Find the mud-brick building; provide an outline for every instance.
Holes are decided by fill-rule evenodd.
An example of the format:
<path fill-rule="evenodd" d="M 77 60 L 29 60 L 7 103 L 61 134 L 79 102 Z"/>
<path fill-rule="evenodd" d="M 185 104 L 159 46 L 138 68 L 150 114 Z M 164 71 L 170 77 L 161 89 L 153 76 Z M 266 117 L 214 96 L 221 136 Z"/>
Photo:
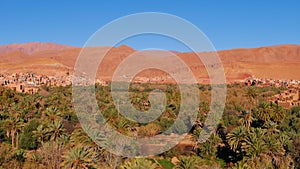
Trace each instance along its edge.
<path fill-rule="evenodd" d="M 298 88 L 289 88 L 289 89 L 285 91 L 270 98 L 269 101 L 273 102 L 274 103 L 282 106 L 288 108 L 295 106 L 300 106 L 300 89 Z"/>
<path fill-rule="evenodd" d="M 33 94 L 38 92 L 38 88 L 34 86 L 30 86 L 23 83 L 11 83 L 7 85 L 5 86 L 9 88 L 10 88 L 15 91 L 21 93 Z"/>

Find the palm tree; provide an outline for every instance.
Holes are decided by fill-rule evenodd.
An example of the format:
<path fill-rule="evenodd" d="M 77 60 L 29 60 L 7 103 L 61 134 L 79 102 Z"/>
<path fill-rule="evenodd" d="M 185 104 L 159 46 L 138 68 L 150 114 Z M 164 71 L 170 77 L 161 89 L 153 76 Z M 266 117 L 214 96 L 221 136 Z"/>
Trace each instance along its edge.
<path fill-rule="evenodd" d="M 246 119 L 247 123 L 247 131 L 249 132 L 253 117 L 252 116 L 252 109 L 256 102 L 256 101 L 258 94 L 255 87 L 248 87 L 246 95 L 248 99 L 249 105 L 250 103 L 249 113 Z"/>
<path fill-rule="evenodd" d="M 269 156 L 265 154 L 261 154 L 258 156 L 252 156 L 248 158 L 246 158 L 246 164 L 249 168 L 250 169 L 254 169 L 252 168 L 259 169 L 270 169 L 274 168 L 273 164 L 272 163 L 272 158 Z"/>
<path fill-rule="evenodd" d="M 287 147 L 291 146 L 293 144 L 291 138 L 287 135 L 283 133 L 280 133 L 277 137 L 276 139 L 280 142 L 285 149 L 287 149 Z"/>
<path fill-rule="evenodd" d="M 283 109 L 280 105 L 274 104 L 273 103 L 272 108 L 273 112 L 271 118 L 275 123 L 277 123 L 282 120 L 284 119 L 286 113 L 285 109 Z"/>
<path fill-rule="evenodd" d="M 45 125 L 39 125 L 35 131 L 33 131 L 34 136 L 39 139 L 37 140 L 42 144 L 44 143 L 46 135 L 47 135 L 47 132 L 44 126 Z"/>
<path fill-rule="evenodd" d="M 282 144 L 281 143 L 274 135 L 270 136 L 271 135 L 267 135 L 264 139 L 266 145 L 268 149 L 268 154 L 269 152 L 272 156 L 275 155 L 284 155 L 285 151 Z"/>
<path fill-rule="evenodd" d="M 258 108 L 257 115 L 258 119 L 262 120 L 265 123 L 270 120 L 272 112 L 272 110 L 269 105 L 270 104 L 268 104 L 264 102 L 265 103 L 260 104 Z"/>
<path fill-rule="evenodd" d="M 242 147 L 245 142 L 246 134 L 246 128 L 244 126 L 240 126 L 236 128 L 229 133 L 227 135 L 227 139 L 228 143 L 233 151 L 238 152 L 236 153 L 240 153 Z"/>
<path fill-rule="evenodd" d="M 17 148 L 18 148 L 18 133 L 23 125 L 23 124 L 20 118 L 11 117 L 11 115 L 9 118 L 4 121 L 3 128 L 4 130 L 5 128 L 7 137 L 11 137 L 12 149 Z M 15 145 L 16 143 L 16 147 Z"/>
<path fill-rule="evenodd" d="M 246 136 L 245 143 L 242 147 L 242 149 L 246 152 L 248 156 L 257 157 L 263 153 L 263 154 L 268 152 L 268 148 L 264 140 L 264 138 L 266 131 L 260 128 L 252 128 L 250 133 Z"/>
<path fill-rule="evenodd" d="M 277 168 L 281 169 L 285 169 L 296 168 L 293 160 L 291 156 L 289 155 L 284 155 L 286 156 L 282 156 L 280 159 L 280 161 L 277 161 L 276 166 Z"/>
<path fill-rule="evenodd" d="M 12 150 L 13 149 L 14 151 L 15 145 L 15 137 L 16 127 L 14 118 L 8 118 L 10 119 L 6 119 L 4 122 L 3 127 L 4 130 L 5 128 L 7 137 L 11 137 Z"/>
<path fill-rule="evenodd" d="M 233 168 L 234 169 L 251 169 L 248 165 L 246 161 L 245 160 L 241 160 L 243 161 L 240 161 L 236 163 L 235 164 Z"/>
<path fill-rule="evenodd" d="M 57 118 L 57 117 L 61 115 L 61 114 L 57 108 L 53 106 L 52 106 L 50 107 L 49 107 L 45 110 L 44 115 L 45 116 L 50 119 L 51 123 L 55 123 L 54 122 Z"/>
<path fill-rule="evenodd" d="M 48 134 L 46 135 L 50 137 L 50 141 L 56 141 L 58 138 L 66 135 L 65 131 L 65 127 L 64 129 L 62 121 L 58 120 L 54 120 L 54 122 L 49 125 L 46 129 L 47 133 Z"/>
<path fill-rule="evenodd" d="M 93 152 L 83 147 L 74 147 L 70 149 L 69 152 L 64 155 L 63 158 L 64 159 L 61 165 L 63 168 L 72 169 L 83 169 L 96 168 L 96 166 L 94 162 L 92 160 Z"/>
<path fill-rule="evenodd" d="M 82 128 L 77 129 L 72 132 L 70 140 L 74 145 L 79 145 L 86 148 L 90 149 L 95 152 L 95 155 L 101 155 L 98 153 L 102 152 L 102 148 L 97 144 L 105 144 L 104 139 L 102 138 L 104 138 L 98 130 L 94 129 L 89 125 L 87 127 L 86 125 L 86 130 L 84 131 Z M 85 132 L 86 131 L 88 131 L 91 136 L 91 137 Z"/>
<path fill-rule="evenodd" d="M 149 160 L 142 158 L 136 158 L 138 159 L 134 159 L 126 161 L 123 165 L 120 166 L 121 169 L 157 169 L 159 168 L 158 164 L 154 163 Z"/>
<path fill-rule="evenodd" d="M 272 121 L 269 121 L 264 125 L 267 129 L 268 134 L 272 135 L 280 132 L 281 131 L 277 129 L 278 125 L 278 124 Z"/>
<path fill-rule="evenodd" d="M 19 117 L 16 122 L 16 149 L 20 148 L 19 147 L 19 131 L 20 133 L 23 127 L 24 127 L 24 123 L 23 122 Z"/>
<path fill-rule="evenodd" d="M 183 156 L 185 157 L 181 157 L 179 160 L 179 161 L 175 167 L 177 169 L 200 169 L 201 167 L 201 161 L 202 159 L 198 157 L 193 156 L 189 157 L 187 156 Z"/>

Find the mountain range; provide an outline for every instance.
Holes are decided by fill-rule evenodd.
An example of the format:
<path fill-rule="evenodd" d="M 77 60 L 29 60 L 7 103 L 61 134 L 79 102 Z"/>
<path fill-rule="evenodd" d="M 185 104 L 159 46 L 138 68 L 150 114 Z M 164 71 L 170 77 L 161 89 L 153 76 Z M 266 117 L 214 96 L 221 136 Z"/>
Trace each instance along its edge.
<path fill-rule="evenodd" d="M 281 79 L 295 79 L 300 80 L 300 45 L 286 45 L 269 46 L 254 48 L 246 48 L 217 51 L 225 71 L 226 80 L 229 82 L 238 81 L 250 77 Z M 82 48 L 58 44 L 52 43 L 31 42 L 33 43 L 16 44 L 12 44 L 0 46 L 0 74 L 23 72 L 36 72 L 34 73 L 56 76 L 64 76 L 67 72 L 72 74 L 76 60 L 81 52 Z M 97 77 L 106 80 L 111 80 L 114 72 L 120 63 L 128 56 L 138 53 L 139 57 L 155 55 L 160 51 L 152 51 L 142 52 L 125 45 L 112 48 L 107 54 L 99 66 Z M 208 75 L 205 67 L 195 53 L 189 52 L 166 51 L 172 55 L 176 55 L 184 61 L 190 68 L 199 82 L 208 82 Z M 164 72 L 152 69 L 148 69 L 138 74 L 138 76 L 145 77 L 161 77 L 167 75 Z M 106 50 L 111 47 L 92 47 L 97 50 Z M 199 52 L 198 55 L 205 55 L 210 52 Z M 175 70 L 182 71 L 186 71 L 179 67 Z M 166 54 L 165 50 L 161 55 Z"/>

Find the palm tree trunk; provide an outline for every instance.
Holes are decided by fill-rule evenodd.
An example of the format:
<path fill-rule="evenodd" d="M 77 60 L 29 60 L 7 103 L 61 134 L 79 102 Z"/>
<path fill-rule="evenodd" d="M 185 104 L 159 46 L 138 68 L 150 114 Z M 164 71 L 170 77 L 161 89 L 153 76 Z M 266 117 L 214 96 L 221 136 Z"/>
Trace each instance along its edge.
<path fill-rule="evenodd" d="M 13 129 L 11 132 L 12 142 L 11 140 L 12 144 L 12 148 L 14 151 L 15 146 L 14 142 L 15 144 L 14 140 L 15 142 L 15 131 Z"/>
<path fill-rule="evenodd" d="M 18 143 L 19 139 L 19 133 L 17 131 L 16 136 L 16 149 L 18 149 L 19 145 L 19 141 Z"/>
<path fill-rule="evenodd" d="M 252 106 L 251 104 L 249 112 L 249 116 L 247 120 L 248 120 L 247 125 L 247 131 L 249 132 L 251 124 L 252 119 L 251 121 L 252 118 Z"/>

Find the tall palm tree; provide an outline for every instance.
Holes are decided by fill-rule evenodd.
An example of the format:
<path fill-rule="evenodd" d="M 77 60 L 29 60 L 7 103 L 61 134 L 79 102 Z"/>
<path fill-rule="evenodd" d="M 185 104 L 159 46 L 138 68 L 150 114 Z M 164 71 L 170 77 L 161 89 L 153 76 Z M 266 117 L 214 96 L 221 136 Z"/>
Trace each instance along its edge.
<path fill-rule="evenodd" d="M 19 117 L 16 122 L 16 149 L 20 148 L 19 147 L 19 132 L 21 132 L 23 127 L 24 127 L 24 123 Z"/>
<path fill-rule="evenodd" d="M 4 130 L 5 128 L 7 137 L 11 137 L 12 150 L 13 149 L 15 148 L 15 139 L 16 127 L 14 118 L 8 118 L 10 119 L 6 119 L 4 122 L 3 127 Z"/>
<path fill-rule="evenodd" d="M 257 91 L 255 87 L 248 87 L 246 95 L 248 99 L 249 105 L 250 103 L 249 113 L 246 119 L 247 123 L 247 131 L 249 132 L 253 117 L 252 116 L 252 109 L 256 102 L 257 96 L 258 98 L 258 94 Z"/>
<path fill-rule="evenodd" d="M 93 167 L 96 168 L 96 166 L 94 162 L 92 160 L 93 152 L 83 147 L 74 147 L 70 149 L 69 152 L 63 155 L 63 161 L 61 164 L 62 167 L 68 169 L 88 169 Z"/>
<path fill-rule="evenodd" d="M 3 128 L 4 130 L 5 128 L 7 137 L 11 137 L 12 149 L 17 148 L 18 148 L 18 133 L 20 130 L 20 129 L 23 125 L 23 124 L 20 118 L 11 117 L 11 115 L 9 118 L 4 121 Z"/>

